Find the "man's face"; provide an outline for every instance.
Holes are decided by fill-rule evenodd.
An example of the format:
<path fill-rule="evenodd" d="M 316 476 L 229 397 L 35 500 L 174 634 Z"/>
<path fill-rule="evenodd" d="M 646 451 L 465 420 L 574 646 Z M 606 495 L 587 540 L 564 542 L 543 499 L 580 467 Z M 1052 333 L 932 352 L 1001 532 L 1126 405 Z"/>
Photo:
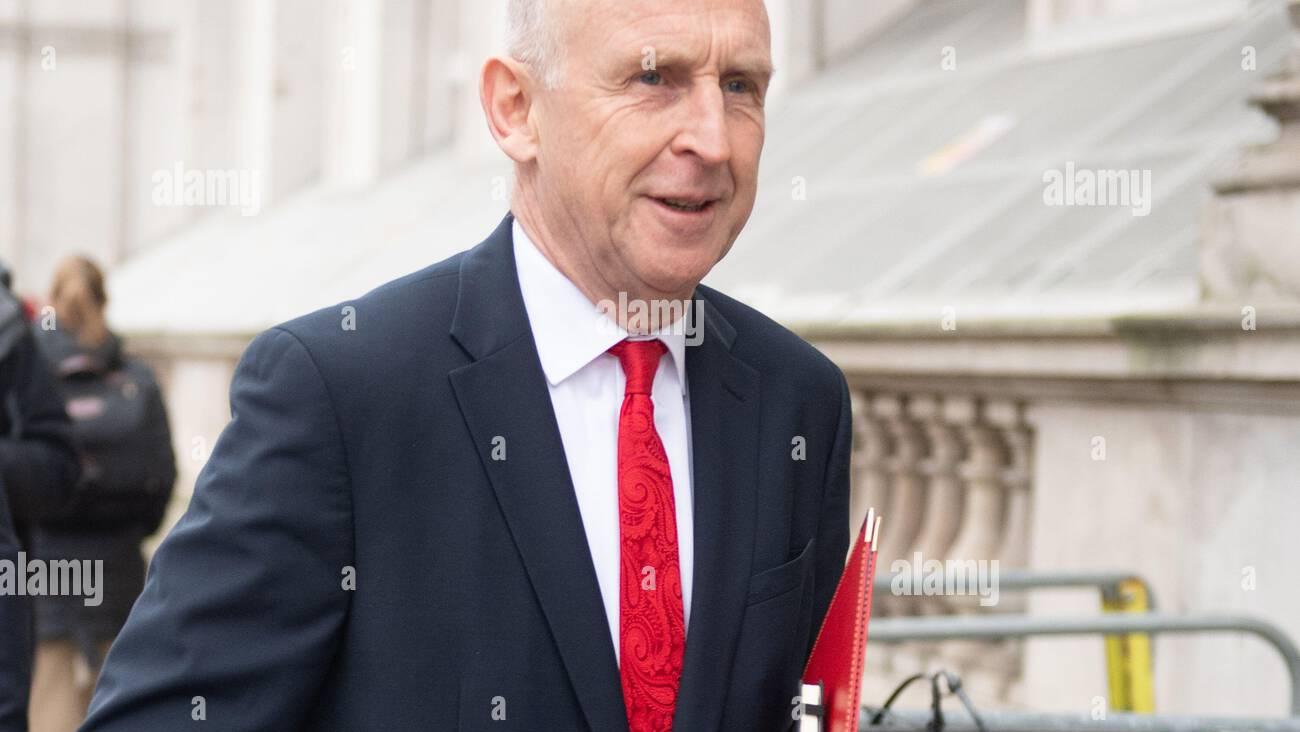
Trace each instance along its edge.
<path fill-rule="evenodd" d="M 562 80 L 557 89 L 539 92 L 535 101 L 539 139 L 537 179 L 544 206 L 555 207 L 578 241 L 562 244 L 586 248 L 583 255 L 611 288 L 618 291 L 672 293 L 688 292 L 727 252 L 752 213 L 765 128 L 764 101 L 771 75 L 770 32 L 763 0 L 585 0 L 553 2 L 563 50 Z"/>

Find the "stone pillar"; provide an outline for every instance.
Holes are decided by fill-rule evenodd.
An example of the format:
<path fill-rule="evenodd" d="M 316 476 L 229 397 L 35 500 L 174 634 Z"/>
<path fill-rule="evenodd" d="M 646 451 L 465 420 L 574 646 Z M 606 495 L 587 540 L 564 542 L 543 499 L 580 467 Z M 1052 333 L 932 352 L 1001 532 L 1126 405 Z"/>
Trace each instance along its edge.
<path fill-rule="evenodd" d="M 929 499 L 921 535 L 915 543 L 915 548 L 936 559 L 943 559 L 957 537 L 963 518 L 964 490 L 958 467 L 964 458 L 964 449 L 959 431 L 951 421 L 948 406 L 959 402 L 936 396 L 914 400 L 911 411 L 922 422 L 930 449 L 922 468 L 929 481 Z"/>
<path fill-rule="evenodd" d="M 988 410 L 989 420 L 1000 429 L 1007 452 L 1007 461 L 1002 478 L 1006 494 L 1005 524 L 1001 542 L 996 552 L 1001 571 L 1027 569 L 1029 565 L 1029 551 L 1032 514 L 1032 495 L 1031 491 L 1033 470 L 1032 433 L 1025 420 L 1025 404 L 1017 402 L 1001 401 L 990 405 Z M 1009 698 L 1014 685 L 1023 674 L 1024 639 L 1010 639 L 1003 644 L 997 670 L 1001 675 L 1002 684 L 998 696 L 1002 699 Z M 995 612 L 1023 614 L 1027 611 L 1026 594 L 1018 592 L 1001 593 Z"/>
<path fill-rule="evenodd" d="M 1024 407 L 1022 403 L 1006 401 L 990 404 L 988 411 L 989 421 L 999 429 L 1008 454 L 1002 480 L 1006 495 L 1005 523 L 1000 542 L 994 556 L 1000 562 L 1003 569 L 1025 569 L 1028 565 L 1028 552 L 1030 536 L 1032 468 L 1032 435 L 1024 417 Z M 1000 597 L 999 608 L 1007 612 L 1022 612 L 1024 607 L 1023 595 L 1014 594 Z"/>
<path fill-rule="evenodd" d="M 1002 479 L 1006 464 L 1006 453 L 1001 431 L 988 421 L 985 404 L 968 400 L 955 410 L 967 448 L 967 459 L 960 465 L 960 474 L 966 486 L 966 500 L 960 532 L 946 558 L 962 563 L 989 561 L 996 558 L 1004 530 L 1006 492 Z M 957 667 L 975 697 L 998 698 L 1005 685 L 1003 675 L 996 671 L 1004 654 L 999 642 L 973 641 L 952 641 L 945 645 L 944 659 L 946 663 Z M 976 594 L 945 597 L 954 613 L 961 614 L 984 613 Z"/>
<path fill-rule="evenodd" d="M 1201 252 L 1202 298 L 1243 307 L 1282 302 L 1293 304 L 1300 303 L 1300 0 L 1290 0 L 1288 7 L 1294 47 L 1279 71 L 1264 79 L 1249 101 L 1277 121 L 1281 129 L 1275 141 L 1245 150 L 1231 170 L 1214 182 L 1215 195 L 1205 211 Z"/>
<path fill-rule="evenodd" d="M 9 192 L 0 203 L 0 233 L 18 291 L 44 294 L 59 259 L 76 250 L 108 264 L 117 261 L 122 250 L 125 150 L 127 51 L 133 42 L 128 30 L 124 3 L 7 3 L 0 12 L 0 71 L 0 98 L 7 121 L 0 125 L 6 137 L 0 171 Z"/>
<path fill-rule="evenodd" d="M 949 558 L 961 561 L 970 560 L 988 560 L 994 558 L 1001 542 L 1006 494 L 1002 482 L 1002 473 L 1005 468 L 1005 451 L 999 430 L 988 423 L 982 405 L 967 403 L 957 416 L 967 447 L 967 459 L 960 465 L 960 474 L 966 486 L 966 500 L 960 532 L 948 552 Z M 968 604 L 958 601 L 959 606 Z"/>
<path fill-rule="evenodd" d="M 919 556 L 924 563 L 933 560 L 942 562 L 959 529 L 962 516 L 963 486 L 958 472 L 963 450 L 958 432 L 945 418 L 943 398 L 937 395 L 914 395 L 909 399 L 908 411 L 923 431 L 928 450 L 919 467 L 927 485 L 925 506 L 920 528 L 905 558 L 915 563 Z M 908 605 L 916 615 L 943 615 L 949 608 L 942 597 L 913 597 Z M 939 642 L 917 643 L 917 653 L 927 667 L 940 650 Z"/>
<path fill-rule="evenodd" d="M 878 565 L 888 572 L 897 560 L 910 560 L 908 553 L 918 534 L 926 509 L 926 482 L 920 467 L 926 452 L 923 433 L 908 413 L 908 397 L 891 395 L 877 398 L 874 409 L 885 425 L 893 448 L 886 462 L 891 488 L 888 519 L 883 512 Z M 913 643 L 892 650 L 890 662 L 893 672 L 899 676 L 919 672 L 923 663 L 922 649 Z M 918 597 L 896 597 L 891 593 L 878 596 L 886 615 L 917 615 L 920 607 Z"/>
<path fill-rule="evenodd" d="M 958 433 L 944 418 L 941 397 L 929 395 L 915 395 L 909 401 L 909 412 L 923 431 L 928 450 L 918 466 L 927 484 L 926 501 L 920 527 L 905 557 L 914 562 L 918 554 L 925 560 L 943 560 L 959 529 L 962 512 L 963 492 L 957 468 L 963 452 Z M 940 614 L 946 611 L 946 605 L 939 597 L 916 602 L 920 614 Z"/>
<path fill-rule="evenodd" d="M 323 6 L 329 9 L 327 14 L 329 43 L 327 47 L 325 68 L 329 82 L 324 134 L 328 140 L 322 163 L 324 180 L 329 184 L 361 187 L 371 185 L 378 180 L 381 168 L 383 60 L 384 3 L 355 0 L 336 0 Z"/>
<path fill-rule="evenodd" d="M 911 559 L 906 554 L 912 546 L 918 534 L 926 508 L 925 481 L 921 471 L 921 464 L 926 452 L 923 435 L 917 424 L 908 416 L 906 398 L 898 396 L 881 396 L 874 401 L 874 411 L 887 427 L 893 449 L 886 463 L 891 486 L 888 512 L 888 534 L 883 531 L 880 539 L 879 564 L 886 568 L 897 559 Z M 890 599 L 886 606 L 895 607 L 899 605 Z"/>

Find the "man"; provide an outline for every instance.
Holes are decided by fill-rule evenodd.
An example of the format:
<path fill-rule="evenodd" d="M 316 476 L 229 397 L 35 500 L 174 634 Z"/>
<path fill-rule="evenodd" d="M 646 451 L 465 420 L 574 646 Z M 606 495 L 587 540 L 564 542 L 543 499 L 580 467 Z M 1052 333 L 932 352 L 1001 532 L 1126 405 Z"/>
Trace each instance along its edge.
<path fill-rule="evenodd" d="M 69 499 L 79 474 L 79 466 L 71 435 L 71 425 L 47 367 L 37 349 L 21 302 L 10 291 L 8 269 L 0 265 L 0 454 L 0 563 L 0 657 L 0 732 L 25 732 L 27 728 L 27 707 L 33 646 L 30 599 L 18 593 L 18 584 L 27 580 L 16 572 L 24 542 L 19 541 L 20 531 L 36 519 L 59 513 Z"/>
<path fill-rule="evenodd" d="M 146 589 L 110 654 L 84 731 L 174 730 L 200 718 L 224 730 L 780 730 L 792 723 L 799 673 L 842 570 L 848 543 L 849 398 L 843 376 L 831 362 L 765 317 L 698 282 L 729 250 L 752 210 L 764 130 L 763 100 L 771 74 L 768 20 L 761 0 L 513 0 L 511 56 L 490 59 L 482 69 L 481 97 L 490 132 L 517 168 L 511 215 L 480 245 L 348 303 L 276 327 L 250 344 L 232 381 L 232 421 L 213 450 L 186 515 L 155 555 Z M 645 319 L 632 312 L 677 313 L 685 300 L 697 303 L 693 318 Z"/>

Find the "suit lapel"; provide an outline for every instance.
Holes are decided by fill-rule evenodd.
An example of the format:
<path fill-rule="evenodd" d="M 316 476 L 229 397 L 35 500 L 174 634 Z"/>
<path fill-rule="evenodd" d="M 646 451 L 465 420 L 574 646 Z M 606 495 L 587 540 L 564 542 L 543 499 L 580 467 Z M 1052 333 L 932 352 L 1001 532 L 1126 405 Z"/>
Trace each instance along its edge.
<path fill-rule="evenodd" d="M 759 402 L 759 373 L 731 353 L 735 330 L 707 300 L 697 300 L 703 309 L 704 337 L 700 344 L 687 348 L 687 378 L 689 387 L 694 475 L 694 539 L 695 555 L 690 626 L 686 645 L 683 675 L 674 718 L 674 730 L 718 730 L 747 595 L 755 533 Z"/>
<path fill-rule="evenodd" d="M 459 298 L 451 333 L 476 361 L 451 373 L 452 386 L 503 513 L 549 625 L 589 726 L 594 730 L 627 731 L 619 674 L 598 584 L 558 428 L 517 281 L 512 248 L 512 216 L 507 217 L 489 239 L 466 254 L 461 265 Z M 501 443 L 504 437 L 505 460 L 493 460 L 493 448 Z"/>

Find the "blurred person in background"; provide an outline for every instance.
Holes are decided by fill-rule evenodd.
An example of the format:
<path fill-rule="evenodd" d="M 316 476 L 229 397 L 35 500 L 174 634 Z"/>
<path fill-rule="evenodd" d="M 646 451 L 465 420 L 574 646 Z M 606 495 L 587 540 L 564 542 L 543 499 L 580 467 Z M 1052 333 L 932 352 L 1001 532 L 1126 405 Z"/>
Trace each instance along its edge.
<path fill-rule="evenodd" d="M 11 292 L 8 270 L 0 265 L 0 456 L 0 561 L 17 565 L 20 552 L 26 549 L 32 522 L 63 509 L 76 482 L 79 470 L 70 424 L 46 364 L 39 353 L 22 303 Z M 14 585 L 0 581 L 0 732 L 24 732 L 27 728 L 27 706 L 32 664 L 31 610 L 28 598 L 17 593 Z M 15 583 L 24 578 L 10 575 Z"/>
<path fill-rule="evenodd" d="M 83 474 L 67 508 L 59 515 L 41 520 L 34 533 L 31 554 L 39 560 L 91 559 L 104 561 L 102 605 L 88 606 L 79 595 L 36 598 L 37 647 L 31 701 L 31 732 L 72 732 L 83 721 L 100 664 L 145 583 L 145 563 L 140 544 L 161 525 L 177 473 L 163 399 L 152 371 L 143 362 L 123 356 L 121 340 L 107 327 L 104 311 L 107 301 L 102 272 L 90 259 L 72 256 L 61 263 L 54 276 L 50 296 L 58 327 L 40 331 L 39 346 L 53 366 L 82 455 Z"/>

